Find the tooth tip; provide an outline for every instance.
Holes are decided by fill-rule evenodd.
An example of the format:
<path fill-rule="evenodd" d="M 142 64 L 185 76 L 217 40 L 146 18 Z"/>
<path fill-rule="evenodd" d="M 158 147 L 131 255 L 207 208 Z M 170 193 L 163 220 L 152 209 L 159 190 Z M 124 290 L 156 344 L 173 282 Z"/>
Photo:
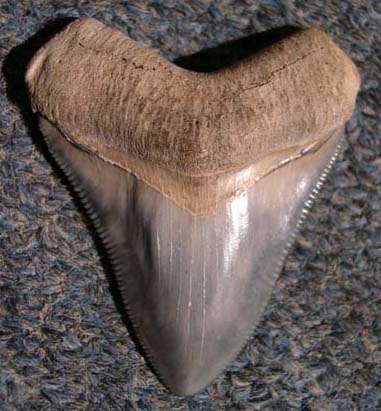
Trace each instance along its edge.
<path fill-rule="evenodd" d="M 178 382 L 170 387 L 171 391 L 176 395 L 184 397 L 194 395 L 200 392 L 208 383 L 202 384 L 201 384 L 197 381 L 195 381 L 187 379 L 188 380 L 181 381 L 180 383 Z"/>
<path fill-rule="evenodd" d="M 192 377 L 184 374 L 184 376 L 176 379 L 176 380 L 168 382 L 166 385 L 171 392 L 178 396 L 184 397 L 194 395 L 206 388 L 210 381 L 206 381 L 200 380 L 196 377 Z"/>
<path fill-rule="evenodd" d="M 207 369 L 207 365 L 200 367 L 195 365 L 191 369 L 187 368 L 181 369 L 177 368 L 177 369 L 168 370 L 167 374 L 171 374 L 172 376 L 169 381 L 163 381 L 168 388 L 168 389 L 176 395 L 181 396 L 190 396 L 198 393 L 205 389 L 208 385 L 215 377 L 214 374 L 210 379 L 201 374 L 203 374 L 205 369 Z"/>

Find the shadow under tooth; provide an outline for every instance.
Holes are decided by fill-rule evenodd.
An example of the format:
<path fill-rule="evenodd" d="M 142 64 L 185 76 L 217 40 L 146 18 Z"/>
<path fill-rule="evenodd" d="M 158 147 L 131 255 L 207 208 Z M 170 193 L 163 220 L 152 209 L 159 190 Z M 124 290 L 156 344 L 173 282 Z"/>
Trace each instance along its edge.
<path fill-rule="evenodd" d="M 205 387 L 234 357 L 242 347 L 259 320 L 281 266 L 288 245 L 299 224 L 305 208 L 310 206 L 310 194 L 317 188 L 335 152 L 341 132 L 337 131 L 318 151 L 288 164 L 262 179 L 241 195 L 230 202 L 216 215 L 197 217 L 175 206 L 172 202 L 125 171 L 80 150 L 70 143 L 49 123 L 42 119 L 41 125 L 50 150 L 78 188 L 107 244 L 107 249 L 115 266 L 119 285 L 138 338 L 162 379 L 171 389 L 180 394 L 191 394 Z"/>

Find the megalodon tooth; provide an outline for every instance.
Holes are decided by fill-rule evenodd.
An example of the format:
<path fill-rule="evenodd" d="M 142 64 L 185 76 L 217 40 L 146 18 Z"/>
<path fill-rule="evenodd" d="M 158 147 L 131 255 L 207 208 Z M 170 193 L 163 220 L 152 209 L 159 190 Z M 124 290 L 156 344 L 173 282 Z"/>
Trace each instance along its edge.
<path fill-rule="evenodd" d="M 194 72 L 177 66 L 150 49 L 93 19 L 77 19 L 38 51 L 28 66 L 26 80 L 33 109 L 38 113 L 41 129 L 49 149 L 81 197 L 108 252 L 127 311 L 142 347 L 158 375 L 173 392 L 182 395 L 192 394 L 206 387 L 240 351 L 258 322 L 292 240 L 337 154 L 345 123 L 352 114 L 360 82 L 358 71 L 349 58 L 321 31 L 314 28 L 300 30 L 240 61 L 211 73 Z"/>

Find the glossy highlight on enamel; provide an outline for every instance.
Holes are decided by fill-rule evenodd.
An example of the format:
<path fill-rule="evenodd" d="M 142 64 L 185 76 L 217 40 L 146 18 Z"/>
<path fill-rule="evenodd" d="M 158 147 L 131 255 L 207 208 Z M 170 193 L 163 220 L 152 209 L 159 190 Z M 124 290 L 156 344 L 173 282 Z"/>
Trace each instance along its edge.
<path fill-rule="evenodd" d="M 228 69 L 200 78 L 221 102 L 229 91 L 241 110 L 232 111 L 229 105 L 217 114 L 208 106 L 203 108 L 215 119 L 202 129 L 194 121 L 191 131 L 185 132 L 185 122 L 171 117 L 173 111 L 179 114 L 199 100 L 182 101 L 183 86 L 196 74 L 182 70 L 122 35 L 91 19 L 84 19 L 73 23 L 40 51 L 31 63 L 27 76 L 32 103 L 40 118 L 40 126 L 50 151 L 77 191 L 94 223 L 113 264 L 125 305 L 140 343 L 159 377 L 177 395 L 190 395 L 206 387 L 239 352 L 258 323 L 293 238 L 337 155 L 344 124 L 351 114 L 359 82 L 357 71 L 347 57 L 321 32 L 305 33 L 288 40 L 295 53 L 285 53 L 287 43 L 275 46 L 257 59 L 240 62 L 240 97 L 233 90 L 235 84 Z M 55 59 L 59 53 L 78 62 L 79 74 L 83 63 L 89 64 L 88 76 L 81 79 L 85 118 L 69 110 L 61 88 L 55 84 L 61 75 Z M 133 84 L 131 94 L 117 94 L 127 85 L 109 84 L 109 113 L 99 113 L 103 106 L 88 97 L 100 93 L 105 84 L 112 81 L 112 75 L 99 69 L 108 58 L 123 60 L 125 78 Z M 319 79 L 313 76 L 314 70 L 300 75 L 316 93 L 312 96 L 296 95 L 300 85 L 293 67 L 321 49 L 320 59 L 326 59 L 332 66 L 323 70 Z M 147 124 L 141 118 L 125 122 L 131 113 L 122 110 L 113 99 L 123 97 L 129 106 L 142 100 Z M 307 115 L 295 113 L 295 119 L 282 118 L 281 112 L 288 113 L 290 107 L 278 107 L 280 95 L 287 95 L 281 103 L 295 107 L 304 99 L 310 102 Z M 171 103 L 158 109 L 144 96 L 147 78 L 154 82 L 149 86 Z M 144 57 L 157 74 L 138 74 L 124 63 L 139 57 Z M 254 128 L 256 105 L 263 101 L 262 92 L 270 84 L 267 111 L 263 122 Z M 173 124 L 169 134 L 161 135 L 157 114 Z M 174 85 L 160 89 L 160 82 L 172 76 L 179 81 L 177 90 Z M 217 138 L 225 124 L 229 124 L 223 147 Z M 97 50 L 99 64 L 90 61 L 89 55 Z M 254 81 L 256 91 L 249 100 L 246 95 Z M 300 56 L 280 65 L 279 56 L 286 60 L 298 52 Z M 96 38 L 96 45 L 89 50 L 89 38 Z M 338 60 L 343 65 L 335 71 L 331 68 Z M 99 83 L 90 82 L 92 74 L 99 79 Z M 252 70 L 258 66 L 261 78 Z M 99 30 L 106 40 L 97 39 Z M 197 119 L 198 107 L 192 115 Z M 219 115 L 221 124 L 214 123 Z M 105 118 L 99 123 L 96 116 Z"/>

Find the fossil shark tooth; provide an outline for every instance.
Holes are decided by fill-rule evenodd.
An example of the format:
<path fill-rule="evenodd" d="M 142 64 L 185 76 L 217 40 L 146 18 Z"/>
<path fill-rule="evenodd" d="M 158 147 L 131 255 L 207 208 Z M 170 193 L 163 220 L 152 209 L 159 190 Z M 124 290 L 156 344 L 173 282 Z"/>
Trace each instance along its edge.
<path fill-rule="evenodd" d="M 92 19 L 81 19 L 72 23 L 37 52 L 29 66 L 26 77 L 33 108 L 39 114 L 41 129 L 51 152 L 79 193 L 90 214 L 111 258 L 127 310 L 141 344 L 163 382 L 176 393 L 183 395 L 195 393 L 211 382 L 235 356 L 245 343 L 260 317 L 294 235 L 336 156 L 344 125 L 352 113 L 360 81 L 356 67 L 325 34 L 316 29 L 302 30 L 233 65 L 212 73 L 196 73 L 180 68 L 122 34 Z"/>

